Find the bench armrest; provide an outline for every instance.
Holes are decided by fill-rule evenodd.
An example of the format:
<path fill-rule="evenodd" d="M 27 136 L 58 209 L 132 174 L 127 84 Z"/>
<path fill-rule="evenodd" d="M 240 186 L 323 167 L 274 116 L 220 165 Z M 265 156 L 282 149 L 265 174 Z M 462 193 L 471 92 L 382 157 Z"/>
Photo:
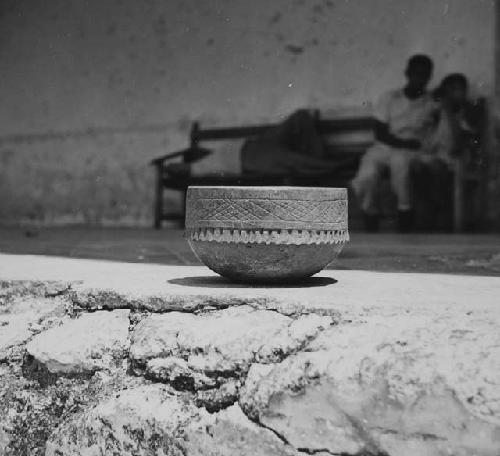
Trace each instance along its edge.
<path fill-rule="evenodd" d="M 161 156 L 152 160 L 151 164 L 155 166 L 160 166 L 167 160 L 179 157 L 183 157 L 183 163 L 193 163 L 200 160 L 213 152 L 211 150 L 199 147 L 189 147 L 189 148 L 178 151 Z"/>
<path fill-rule="evenodd" d="M 165 161 L 185 155 L 183 151 L 176 151 L 178 152 L 169 153 L 153 159 L 150 163 L 155 166 L 162 165 Z"/>

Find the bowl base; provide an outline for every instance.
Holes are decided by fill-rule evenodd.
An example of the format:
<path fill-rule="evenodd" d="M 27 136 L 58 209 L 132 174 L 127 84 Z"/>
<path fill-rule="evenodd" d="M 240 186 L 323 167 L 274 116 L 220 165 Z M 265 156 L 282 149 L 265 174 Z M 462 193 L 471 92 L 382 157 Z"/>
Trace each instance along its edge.
<path fill-rule="evenodd" d="M 234 281 L 248 283 L 277 283 L 294 282 L 311 276 L 320 271 L 335 259 L 343 248 L 343 243 L 331 244 L 309 244 L 295 245 L 279 244 L 233 243 L 202 241 L 189 240 L 189 244 L 202 262 L 215 272 Z"/>

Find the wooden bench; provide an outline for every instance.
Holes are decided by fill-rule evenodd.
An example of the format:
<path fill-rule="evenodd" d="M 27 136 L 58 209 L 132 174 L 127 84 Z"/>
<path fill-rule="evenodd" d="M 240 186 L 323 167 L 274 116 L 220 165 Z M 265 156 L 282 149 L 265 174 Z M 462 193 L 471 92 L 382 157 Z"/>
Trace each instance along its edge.
<path fill-rule="evenodd" d="M 270 124 L 217 128 L 201 128 L 198 122 L 193 123 L 190 135 L 190 144 L 187 149 L 167 154 L 152 160 L 155 172 L 154 228 L 159 229 L 164 220 L 182 219 L 184 214 L 176 214 L 164 210 L 164 189 L 171 189 L 185 192 L 188 186 L 195 185 L 282 185 L 344 187 L 355 174 L 360 159 L 372 142 L 366 138 L 342 140 L 335 142 L 335 138 L 351 135 L 362 132 L 373 132 L 374 119 L 368 116 L 322 120 L 317 112 L 315 118 L 318 131 L 332 141 L 332 145 L 329 149 L 333 156 L 351 157 L 346 166 L 333 173 L 309 174 L 270 175 L 240 174 L 226 172 L 210 173 L 199 176 L 193 176 L 188 173 L 177 173 L 172 168 L 172 162 L 193 163 L 211 152 L 201 147 L 204 142 L 243 140 L 259 136 L 278 125 Z M 481 169 L 467 170 L 464 165 L 465 157 L 456 158 L 453 176 L 454 188 L 453 201 L 449 201 L 453 208 L 453 223 L 455 231 L 461 231 L 464 226 L 464 209 L 465 201 L 464 190 L 466 181 L 482 182 Z M 238 149 L 233 153 L 240 153 Z"/>
<path fill-rule="evenodd" d="M 268 124 L 220 128 L 210 128 L 202 129 L 196 121 L 192 127 L 190 135 L 190 144 L 187 149 L 164 155 L 153 160 L 152 164 L 155 168 L 154 228 L 160 228 L 163 220 L 180 219 L 182 215 L 164 211 L 164 189 L 173 189 L 185 192 L 189 185 L 278 185 L 323 186 L 332 187 L 345 186 L 347 182 L 355 173 L 359 159 L 371 144 L 371 140 L 356 141 L 330 147 L 332 154 L 338 153 L 346 157 L 351 157 L 350 165 L 346 166 L 337 173 L 321 173 L 312 175 L 294 174 L 259 175 L 242 173 L 238 174 L 226 172 L 210 173 L 200 176 L 193 176 L 186 174 L 173 172 L 171 165 L 173 160 L 191 163 L 206 155 L 207 151 L 201 148 L 201 143 L 211 141 L 244 140 L 259 136 L 271 129 L 276 127 L 276 124 Z M 320 119 L 317 113 L 315 117 L 318 130 L 322 135 L 331 136 L 361 132 L 371 132 L 373 125 L 373 119 L 367 116 L 327 120 Z"/>

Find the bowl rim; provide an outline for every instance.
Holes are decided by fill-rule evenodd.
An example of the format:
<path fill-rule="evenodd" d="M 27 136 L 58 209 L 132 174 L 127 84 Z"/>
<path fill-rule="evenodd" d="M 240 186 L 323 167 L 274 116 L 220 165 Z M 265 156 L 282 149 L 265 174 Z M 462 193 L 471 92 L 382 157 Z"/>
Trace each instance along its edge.
<path fill-rule="evenodd" d="M 190 185 L 187 189 L 221 189 L 230 190 L 234 189 L 261 190 L 278 190 L 291 191 L 289 190 L 298 191 L 332 191 L 347 190 L 347 187 L 331 187 L 299 186 L 240 186 L 234 185 L 230 186 L 218 185 Z"/>
<path fill-rule="evenodd" d="M 189 186 L 186 193 L 188 202 L 193 199 L 211 199 L 215 198 L 232 199 L 251 199 L 255 198 L 262 199 L 267 199 L 284 200 L 288 199 L 309 201 L 313 200 L 317 201 L 322 200 L 329 201 L 344 200 L 348 200 L 348 193 L 347 188 L 339 187 L 305 187 L 283 186 Z"/>

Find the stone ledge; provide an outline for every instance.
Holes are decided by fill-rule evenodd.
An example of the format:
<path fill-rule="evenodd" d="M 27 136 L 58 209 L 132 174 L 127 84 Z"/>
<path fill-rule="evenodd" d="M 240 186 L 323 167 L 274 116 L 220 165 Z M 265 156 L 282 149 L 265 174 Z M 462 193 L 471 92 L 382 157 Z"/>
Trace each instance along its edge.
<path fill-rule="evenodd" d="M 208 450 L 218 455 L 299 455 L 310 454 L 442 456 L 498 456 L 500 444 L 500 278 L 421 274 L 398 274 L 351 271 L 325 271 L 306 283 L 288 287 L 252 287 L 232 285 L 202 267 L 181 267 L 0 255 L 0 340 L 9 344 L 0 367 L 0 454 L 77 455 L 84 449 L 88 456 L 101 454 L 107 448 L 124 455 L 203 454 Z M 52 375 L 51 382 L 36 382 L 22 363 L 24 352 Z M 21 321 L 23 329 L 15 339 L 11 327 Z"/>
<path fill-rule="evenodd" d="M 124 308 L 155 312 L 162 312 L 175 310 L 191 312 L 206 308 L 224 308 L 229 306 L 246 304 L 280 311 L 285 314 L 308 312 L 332 314 L 346 318 L 358 318 L 373 314 L 377 315 L 398 314 L 402 312 L 421 313 L 451 311 L 455 312 L 480 311 L 497 311 L 500 286 L 500 278 L 436 274 L 367 272 L 363 271 L 329 270 L 323 271 L 306 283 L 287 286 L 258 286 L 234 285 L 204 267 L 155 265 L 36 256 L 6 255 L 0 254 L 0 280 L 59 282 L 71 283 L 71 291 L 78 303 L 90 310 Z"/>

